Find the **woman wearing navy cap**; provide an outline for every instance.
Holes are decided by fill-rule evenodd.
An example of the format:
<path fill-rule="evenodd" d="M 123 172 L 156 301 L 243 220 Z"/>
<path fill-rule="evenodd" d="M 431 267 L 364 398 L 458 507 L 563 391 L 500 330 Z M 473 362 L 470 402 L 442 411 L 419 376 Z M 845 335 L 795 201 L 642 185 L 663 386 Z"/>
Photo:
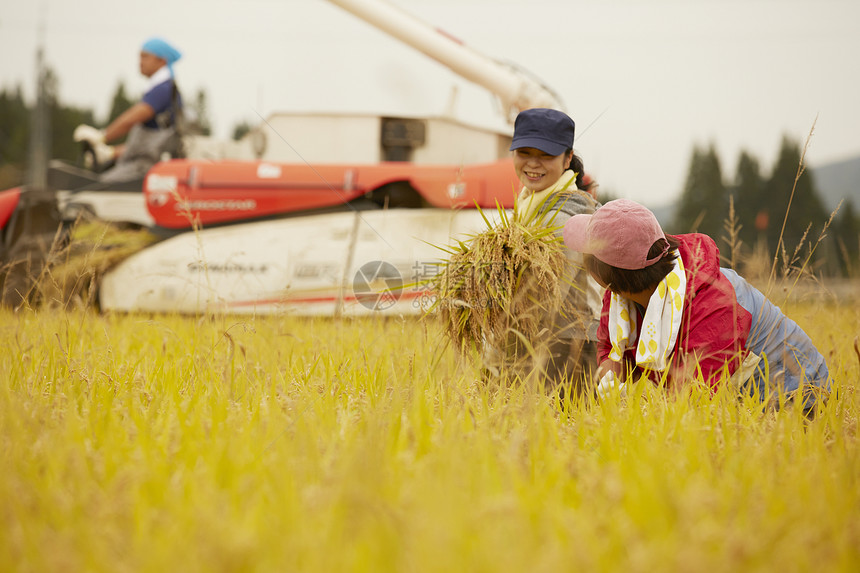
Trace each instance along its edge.
<path fill-rule="evenodd" d="M 102 131 L 84 124 L 80 126 L 74 132 L 74 141 L 86 141 L 91 145 L 95 153 L 97 163 L 104 164 L 116 159 L 116 165 L 99 176 L 102 182 L 115 182 L 141 179 L 152 165 L 158 161 L 165 152 L 175 156 L 181 152 L 176 125 L 181 115 L 182 101 L 174 79 L 173 64 L 181 58 L 181 53 L 163 39 L 151 38 L 142 45 L 140 55 L 140 73 L 149 79 L 147 90 L 140 101 L 124 112 Z M 124 146 L 110 147 L 107 143 L 118 140 L 127 135 L 128 139 Z"/>
<path fill-rule="evenodd" d="M 567 114 L 554 109 L 534 108 L 520 112 L 516 118 L 511 147 L 515 171 L 523 186 L 516 200 L 516 208 L 522 219 L 557 229 L 556 233 L 560 238 L 563 225 L 574 214 L 593 213 L 599 204 L 585 188 L 582 160 L 573 153 L 575 123 Z M 551 387 L 572 385 L 574 393 L 580 393 L 596 365 L 596 334 L 603 290 L 584 272 L 581 254 L 567 251 L 568 263 L 561 287 L 566 293 L 564 311 L 548 316 L 545 340 L 528 342 L 538 350 L 525 363 L 539 366 L 547 383 Z M 485 364 L 492 373 L 503 353 L 489 351 L 485 355 Z"/>

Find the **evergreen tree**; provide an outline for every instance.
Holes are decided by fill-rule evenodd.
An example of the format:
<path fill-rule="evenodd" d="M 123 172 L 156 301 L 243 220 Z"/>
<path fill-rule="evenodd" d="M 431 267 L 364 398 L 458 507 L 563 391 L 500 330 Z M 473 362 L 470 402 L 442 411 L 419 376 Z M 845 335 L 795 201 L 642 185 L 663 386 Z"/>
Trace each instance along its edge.
<path fill-rule="evenodd" d="M 94 120 L 92 111 L 63 105 L 59 100 L 59 82 L 53 70 L 49 67 L 46 71 L 46 92 L 50 117 L 50 138 L 51 142 L 50 157 L 54 159 L 59 159 L 75 163 L 79 158 L 81 150 L 80 144 L 73 141 L 73 133 L 75 128 L 82 123 L 92 124 Z"/>
<path fill-rule="evenodd" d="M 0 91 L 0 190 L 22 184 L 25 177 L 25 169 L 29 137 L 29 111 L 23 97 L 21 87 L 17 86 L 14 90 L 6 90 Z"/>
<path fill-rule="evenodd" d="M 721 237 L 724 220 L 728 214 L 727 192 L 723 182 L 719 158 L 712 143 L 706 151 L 695 147 L 680 203 L 673 226 L 677 233 L 698 232 L 707 234 L 716 240 Z"/>
<path fill-rule="evenodd" d="M 735 182 L 731 192 L 734 199 L 735 216 L 740 227 L 739 237 L 742 243 L 752 249 L 758 240 L 761 229 L 764 222 L 760 214 L 766 201 L 764 193 L 764 180 L 761 174 L 759 161 L 754 157 L 745 151 L 742 151 L 739 158 Z"/>
<path fill-rule="evenodd" d="M 25 163 L 28 146 L 29 116 L 29 109 L 23 97 L 21 87 L 17 86 L 14 91 L 3 90 L 0 94 L 0 166 L 11 164 L 21 164 Z"/>
<path fill-rule="evenodd" d="M 52 158 L 65 160 L 76 164 L 81 158 L 81 145 L 73 140 L 74 129 L 81 124 L 94 124 L 93 110 L 56 104 L 51 107 L 52 119 L 51 123 L 52 141 Z"/>
<path fill-rule="evenodd" d="M 849 198 L 841 207 L 840 212 L 833 224 L 833 235 L 838 247 L 839 272 L 844 276 L 853 277 L 860 271 L 860 218 L 855 209 L 853 202 Z"/>
<path fill-rule="evenodd" d="M 25 182 L 29 160 L 32 105 L 26 104 L 20 86 L 12 90 L 0 90 L 0 189 L 5 189 Z M 91 110 L 65 106 L 60 102 L 57 75 L 48 67 L 45 71 L 45 93 L 50 130 L 48 136 L 50 148 L 47 152 L 49 158 L 76 162 L 80 153 L 80 147 L 72 138 L 75 127 L 81 123 L 94 124 L 93 114 Z"/>
<path fill-rule="evenodd" d="M 827 219 L 827 215 L 815 186 L 812 174 L 807 169 L 803 171 L 798 179 L 797 175 L 801 159 L 801 148 L 797 142 L 784 136 L 778 159 L 770 178 L 765 185 L 765 194 L 766 200 L 761 209 L 767 215 L 767 225 L 765 231 L 769 248 L 771 253 L 781 244 L 789 259 L 800 245 L 801 251 L 815 244 Z M 785 228 L 780 239 L 784 222 Z M 809 233 L 803 238 L 809 228 Z"/>

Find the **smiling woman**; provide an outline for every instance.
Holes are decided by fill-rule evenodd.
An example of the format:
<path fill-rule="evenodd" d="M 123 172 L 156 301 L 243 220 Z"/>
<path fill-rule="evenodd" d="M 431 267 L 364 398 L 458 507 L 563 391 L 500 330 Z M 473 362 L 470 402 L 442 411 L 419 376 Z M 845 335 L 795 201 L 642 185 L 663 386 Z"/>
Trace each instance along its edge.
<path fill-rule="evenodd" d="M 552 185 L 560 179 L 563 172 L 569 167 L 573 153 L 571 149 L 562 154 L 553 155 L 531 147 L 526 147 L 514 150 L 513 160 L 517 176 L 524 187 L 534 193 L 542 191 Z"/>
<path fill-rule="evenodd" d="M 583 163 L 573 152 L 575 123 L 568 115 L 555 109 L 534 108 L 521 111 L 516 118 L 511 147 L 515 171 L 523 187 L 516 200 L 516 210 L 520 221 L 549 228 L 559 238 L 561 226 L 573 215 L 593 212 L 600 205 L 591 195 L 583 190 Z M 559 277 L 561 297 L 564 302 L 560 311 L 548 311 L 542 340 L 529 340 L 527 345 L 516 344 L 513 352 L 496 348 L 487 348 L 484 359 L 491 371 L 498 370 L 499 356 L 508 365 L 522 361 L 524 353 L 541 354 L 534 349 L 543 349 L 546 359 L 525 361 L 529 368 L 537 370 L 550 388 L 569 385 L 577 392 L 582 392 L 595 364 L 595 348 L 598 302 L 603 290 L 582 271 L 582 262 L 578 254 L 568 251 L 564 271 Z M 527 352 L 521 346 L 531 346 Z"/>

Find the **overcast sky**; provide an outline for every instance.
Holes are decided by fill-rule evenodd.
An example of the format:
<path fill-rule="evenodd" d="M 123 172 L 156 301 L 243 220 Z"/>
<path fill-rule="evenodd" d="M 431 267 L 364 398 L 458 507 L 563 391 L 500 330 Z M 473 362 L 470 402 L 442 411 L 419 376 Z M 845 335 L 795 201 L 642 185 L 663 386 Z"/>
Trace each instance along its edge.
<path fill-rule="evenodd" d="M 860 156 L 860 0 L 390 0 L 394 5 L 453 35 L 484 55 L 517 63 L 557 91 L 577 124 L 576 148 L 589 170 L 607 191 L 655 206 L 673 201 L 682 190 L 693 146 L 715 144 L 727 179 L 733 177 L 742 148 L 757 156 L 766 170 L 773 166 L 783 134 L 803 142 L 818 117 L 806 159 L 811 167 Z M 33 92 L 36 45 L 43 39 L 46 59 L 60 79 L 60 94 L 65 103 L 92 108 L 103 119 L 119 80 L 136 96 L 146 84 L 136 68 L 140 44 L 154 34 L 168 39 L 185 54 L 175 71 L 186 97 L 205 88 L 216 135 L 227 138 L 238 121 L 256 122 L 274 111 L 326 111 L 440 115 L 447 109 L 452 89 L 457 86 L 456 117 L 483 126 L 502 127 L 506 125 L 490 94 L 325 0 L 151 0 L 147 2 L 119 2 L 115 0 L 0 0 L 0 87 L 22 86 L 29 97 Z M 302 142 L 289 142 L 300 151 Z"/>

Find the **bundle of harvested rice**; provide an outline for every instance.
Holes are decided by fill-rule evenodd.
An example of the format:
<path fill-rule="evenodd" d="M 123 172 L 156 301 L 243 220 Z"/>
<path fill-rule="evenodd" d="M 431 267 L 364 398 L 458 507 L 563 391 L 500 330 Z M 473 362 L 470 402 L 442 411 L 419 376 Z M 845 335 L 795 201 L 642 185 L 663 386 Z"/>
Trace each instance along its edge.
<path fill-rule="evenodd" d="M 547 317 L 552 317 L 561 310 L 566 288 L 562 288 L 567 260 L 563 243 L 550 226 L 535 225 L 533 220 L 525 220 L 516 212 L 510 217 L 500 208 L 501 223 L 493 227 L 487 220 L 488 229 L 457 245 L 446 249 L 450 257 L 440 265 L 440 270 L 431 280 L 431 286 L 438 295 L 433 309 L 441 316 L 448 334 L 463 350 L 488 344 L 509 353 L 510 349 L 537 341 L 547 328 Z"/>
<path fill-rule="evenodd" d="M 49 264 L 43 271 L 30 298 L 31 304 L 37 303 L 48 306 L 59 305 L 65 307 L 75 303 L 86 307 L 94 303 L 99 280 L 105 272 L 120 262 L 158 240 L 156 236 L 144 229 L 121 229 L 105 221 L 78 222 L 70 231 L 68 239 L 63 246 L 56 248 L 50 257 Z"/>

